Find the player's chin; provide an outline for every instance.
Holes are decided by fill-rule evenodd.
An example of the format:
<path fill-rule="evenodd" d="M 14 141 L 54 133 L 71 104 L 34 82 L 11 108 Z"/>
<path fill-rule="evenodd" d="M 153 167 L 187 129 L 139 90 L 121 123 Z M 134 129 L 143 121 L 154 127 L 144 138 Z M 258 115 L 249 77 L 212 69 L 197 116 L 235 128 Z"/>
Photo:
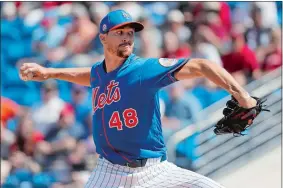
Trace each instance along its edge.
<path fill-rule="evenodd" d="M 126 50 L 119 50 L 117 54 L 118 56 L 122 58 L 126 58 L 130 56 L 132 52 L 132 49 L 128 49 Z"/>

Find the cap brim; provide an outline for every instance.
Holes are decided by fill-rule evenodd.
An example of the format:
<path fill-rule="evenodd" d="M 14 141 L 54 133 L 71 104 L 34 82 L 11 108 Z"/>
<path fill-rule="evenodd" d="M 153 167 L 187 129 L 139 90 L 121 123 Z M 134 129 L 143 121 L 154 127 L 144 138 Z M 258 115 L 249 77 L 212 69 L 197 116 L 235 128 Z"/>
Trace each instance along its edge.
<path fill-rule="evenodd" d="M 135 30 L 135 32 L 138 32 L 144 29 L 143 23 L 142 25 L 140 22 L 126 22 L 121 24 L 114 26 L 116 27 L 111 28 L 110 31 L 121 28 L 122 27 L 129 26 Z"/>

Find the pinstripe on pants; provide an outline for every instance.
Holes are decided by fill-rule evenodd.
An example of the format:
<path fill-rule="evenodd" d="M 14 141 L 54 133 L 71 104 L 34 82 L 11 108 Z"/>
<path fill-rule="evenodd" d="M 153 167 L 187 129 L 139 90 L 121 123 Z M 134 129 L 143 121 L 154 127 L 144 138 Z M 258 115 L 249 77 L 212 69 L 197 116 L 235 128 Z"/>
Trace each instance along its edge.
<path fill-rule="evenodd" d="M 148 159 L 145 167 L 132 168 L 113 164 L 107 160 L 99 158 L 95 168 L 84 188 L 131 188 L 129 187 L 138 188 L 203 188 L 224 188 L 224 187 L 212 180 L 208 178 L 191 171 L 180 168 L 173 164 L 166 161 L 160 162 L 160 158 L 152 159 Z"/>

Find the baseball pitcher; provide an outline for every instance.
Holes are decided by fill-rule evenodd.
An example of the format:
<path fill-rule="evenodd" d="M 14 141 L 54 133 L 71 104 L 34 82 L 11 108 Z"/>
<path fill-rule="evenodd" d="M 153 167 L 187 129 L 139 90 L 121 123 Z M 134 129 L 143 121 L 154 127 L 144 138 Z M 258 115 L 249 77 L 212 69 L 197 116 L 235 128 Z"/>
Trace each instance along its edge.
<path fill-rule="evenodd" d="M 234 106 L 225 111 L 225 117 L 216 125 L 215 134 L 223 134 L 228 133 L 239 134 L 252 124 L 252 120 L 262 111 L 262 102 L 257 98 L 252 97 L 235 81 L 231 75 L 218 65 L 205 59 L 189 59 L 143 58 L 133 54 L 135 32 L 143 30 L 144 26 L 140 23 L 133 21 L 131 16 L 125 10 L 115 10 L 107 14 L 100 23 L 100 32 L 99 36 L 104 48 L 105 59 L 88 68 L 46 68 L 34 63 L 26 63 L 21 66 L 20 71 L 21 78 L 26 81 L 43 81 L 49 79 L 57 79 L 91 87 L 92 91 L 93 125 L 93 137 L 99 156 L 97 164 L 85 186 L 87 188 L 138 187 L 147 187 L 151 188 L 162 187 L 217 188 L 224 187 L 208 178 L 181 168 L 167 161 L 166 148 L 162 134 L 159 104 L 158 91 L 162 88 L 178 81 L 199 77 L 205 77 L 226 90 L 233 96 L 229 104 L 233 102 Z"/>

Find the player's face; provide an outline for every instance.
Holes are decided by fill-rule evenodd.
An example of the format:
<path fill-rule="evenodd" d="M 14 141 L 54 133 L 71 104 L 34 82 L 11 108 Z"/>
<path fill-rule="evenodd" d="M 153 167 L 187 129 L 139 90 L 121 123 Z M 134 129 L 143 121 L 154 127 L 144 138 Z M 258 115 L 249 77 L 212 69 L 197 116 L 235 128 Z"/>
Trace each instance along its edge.
<path fill-rule="evenodd" d="M 132 53 L 134 45 L 134 29 L 127 26 L 127 27 L 122 28 L 111 31 L 107 34 L 106 33 L 105 41 L 106 49 L 112 54 L 122 58 L 127 58 Z"/>

